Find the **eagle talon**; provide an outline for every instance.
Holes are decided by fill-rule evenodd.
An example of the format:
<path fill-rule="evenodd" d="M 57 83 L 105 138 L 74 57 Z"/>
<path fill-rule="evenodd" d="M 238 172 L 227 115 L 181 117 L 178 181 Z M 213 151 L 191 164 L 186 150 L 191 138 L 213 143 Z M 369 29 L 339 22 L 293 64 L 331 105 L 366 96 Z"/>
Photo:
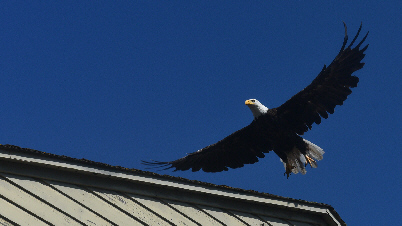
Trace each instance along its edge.
<path fill-rule="evenodd" d="M 317 162 L 316 161 L 308 156 L 306 155 L 305 154 L 306 161 L 305 165 L 306 167 L 308 163 L 311 167 L 313 167 L 312 164 L 313 163 Z"/>

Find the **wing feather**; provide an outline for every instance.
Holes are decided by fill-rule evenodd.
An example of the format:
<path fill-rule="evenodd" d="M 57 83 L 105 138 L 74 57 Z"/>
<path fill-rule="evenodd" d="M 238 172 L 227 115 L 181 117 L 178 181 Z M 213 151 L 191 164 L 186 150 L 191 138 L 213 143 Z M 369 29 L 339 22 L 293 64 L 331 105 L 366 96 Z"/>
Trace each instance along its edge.
<path fill-rule="evenodd" d="M 265 157 L 264 153 L 271 151 L 268 147 L 272 146 L 269 140 L 264 135 L 263 127 L 254 121 L 249 125 L 240 130 L 239 130 L 220 141 L 214 144 L 208 146 L 196 152 L 191 153 L 184 157 L 174 161 L 165 162 L 153 161 L 150 162 L 142 161 L 143 164 L 153 167 L 162 167 L 163 170 L 166 169 L 174 168 L 174 171 L 180 170 L 182 171 L 191 169 L 193 172 L 196 171 L 202 170 L 206 172 L 215 172 L 226 171 L 230 168 L 237 168 L 242 167 L 246 164 L 252 164 L 259 161 L 257 159 Z"/>
<path fill-rule="evenodd" d="M 367 37 L 368 32 L 358 44 L 352 48 L 360 33 L 362 26 L 361 24 L 357 33 L 350 44 L 346 47 L 348 39 L 346 23 L 345 25 L 345 35 L 343 44 L 339 53 L 328 67 L 324 66 L 321 71 L 311 84 L 276 109 L 278 119 L 284 126 L 300 135 L 312 128 L 312 123 L 320 124 L 321 120 L 318 117 L 328 118 L 328 114 L 333 114 L 336 106 L 342 104 L 352 92 L 350 89 L 356 87 L 359 81 L 358 77 L 351 75 L 356 71 L 362 68 L 365 64 L 360 61 L 365 57 L 364 51 L 369 47 L 367 45 L 361 49 L 359 49 Z"/>

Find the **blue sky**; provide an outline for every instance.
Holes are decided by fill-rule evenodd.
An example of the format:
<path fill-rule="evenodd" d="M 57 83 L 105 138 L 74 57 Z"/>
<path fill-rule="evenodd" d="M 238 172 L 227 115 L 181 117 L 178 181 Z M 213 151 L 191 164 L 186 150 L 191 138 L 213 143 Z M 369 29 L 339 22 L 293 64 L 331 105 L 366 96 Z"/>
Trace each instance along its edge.
<path fill-rule="evenodd" d="M 0 3 L 0 62 L 1 74 L 0 143 L 16 145 L 56 154 L 145 170 L 140 160 L 173 160 L 204 147 L 249 124 L 252 120 L 252 113 L 244 104 L 245 99 L 256 98 L 270 108 L 279 106 L 311 82 L 325 64 L 329 64 L 337 54 L 342 44 L 344 33 L 342 21 L 346 21 L 350 37 L 354 35 L 363 21 L 363 33 L 370 31 L 365 67 L 356 73 L 360 82 L 343 106 L 336 108 L 334 114 L 303 136 L 327 151 L 317 169 L 308 168 L 307 175 L 293 175 L 286 180 L 282 163 L 272 151 L 256 164 L 222 173 L 186 172 L 163 171 L 159 173 L 306 200 L 331 204 L 348 225 L 394 225 L 400 222 L 401 206 L 401 102 L 401 75 L 402 1 L 333 1 L 289 1 L 234 1 L 230 3 L 219 1 L 67 1 L 30 2 L 10 1 Z"/>

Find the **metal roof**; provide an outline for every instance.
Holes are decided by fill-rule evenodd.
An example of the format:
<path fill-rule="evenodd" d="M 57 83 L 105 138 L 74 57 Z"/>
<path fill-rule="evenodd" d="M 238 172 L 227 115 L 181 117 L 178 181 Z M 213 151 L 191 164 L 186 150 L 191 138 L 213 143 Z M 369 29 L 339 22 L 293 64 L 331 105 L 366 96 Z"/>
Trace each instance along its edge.
<path fill-rule="evenodd" d="M 9 225 L 17 224 L 22 225 L 129 225 L 310 225 L 346 225 L 330 205 L 283 197 L 270 194 L 196 181 L 128 168 L 52 154 L 10 145 L 0 145 L 0 207 L 0 224 Z"/>

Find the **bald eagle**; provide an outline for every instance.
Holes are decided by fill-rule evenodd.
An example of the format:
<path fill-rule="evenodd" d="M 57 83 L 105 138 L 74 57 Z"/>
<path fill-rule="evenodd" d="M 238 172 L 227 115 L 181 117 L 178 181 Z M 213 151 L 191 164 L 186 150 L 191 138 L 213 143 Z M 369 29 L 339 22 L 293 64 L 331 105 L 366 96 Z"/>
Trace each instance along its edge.
<path fill-rule="evenodd" d="M 264 158 L 264 154 L 272 150 L 279 156 L 284 165 L 287 178 L 292 173 L 296 174 L 300 172 L 305 175 L 307 163 L 313 168 L 317 168 L 317 161 L 322 159 L 324 152 L 322 148 L 300 137 L 311 128 L 313 124 L 321 124 L 321 118 L 328 118 L 328 113 L 333 115 L 335 106 L 342 104 L 352 92 L 351 89 L 357 86 L 359 78 L 351 74 L 365 66 L 361 61 L 365 56 L 364 52 L 369 46 L 359 49 L 368 36 L 368 32 L 356 46 L 352 47 L 358 37 L 362 27 L 361 23 L 356 35 L 350 44 L 346 47 L 348 39 L 346 24 L 344 22 L 345 34 L 343 44 L 338 54 L 328 67 L 324 66 L 320 73 L 310 84 L 279 107 L 269 109 L 254 98 L 244 101 L 252 112 L 254 119 L 251 124 L 237 131 L 218 142 L 190 154 L 177 160 L 164 162 L 158 161 L 142 161 L 143 164 L 154 167 L 163 167 L 163 169 L 186 170 L 212 172 L 226 171 L 230 168 L 237 168 L 242 167 L 246 164 L 252 164 L 258 162 L 258 158 Z"/>

